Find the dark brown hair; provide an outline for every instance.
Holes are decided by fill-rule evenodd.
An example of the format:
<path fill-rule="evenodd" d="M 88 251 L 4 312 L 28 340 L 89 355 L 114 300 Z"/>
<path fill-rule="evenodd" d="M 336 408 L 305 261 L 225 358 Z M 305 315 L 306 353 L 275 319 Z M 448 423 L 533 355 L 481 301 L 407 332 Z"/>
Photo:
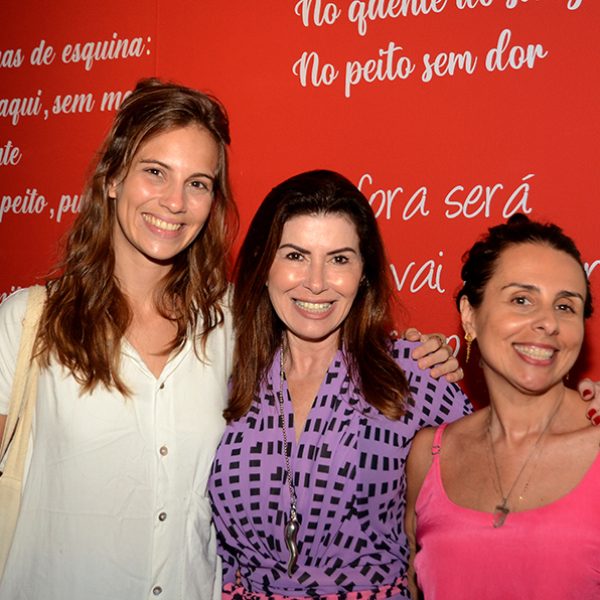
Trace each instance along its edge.
<path fill-rule="evenodd" d="M 230 401 L 224 415 L 228 421 L 242 416 L 247 412 L 282 340 L 284 326 L 273 309 L 265 284 L 281 239 L 284 224 L 292 218 L 301 215 L 342 214 L 349 218 L 356 228 L 363 265 L 363 279 L 353 304 L 341 330 L 341 346 L 345 352 L 353 382 L 360 387 L 367 402 L 390 418 L 397 419 L 404 413 L 404 399 L 408 393 L 408 385 L 404 373 L 391 356 L 391 342 L 389 334 L 392 328 L 391 309 L 392 289 L 387 276 L 388 269 L 382 241 L 374 214 L 366 198 L 348 179 L 332 171 L 316 170 L 295 175 L 273 188 L 263 201 L 252 221 L 236 262 L 233 310 L 236 340 Z"/>
<path fill-rule="evenodd" d="M 131 310 L 114 276 L 115 260 L 113 245 L 113 230 L 115 219 L 115 203 L 107 197 L 111 183 L 124 179 L 140 146 L 154 136 L 170 130 L 195 124 L 209 132 L 218 146 L 218 161 L 211 210 L 205 226 L 193 242 L 173 260 L 172 267 L 153 296 L 159 314 L 177 323 L 177 333 L 167 352 L 182 347 L 190 331 L 200 330 L 201 349 L 195 344 L 197 354 L 202 352 L 209 333 L 223 321 L 223 313 L 220 303 L 227 289 L 227 258 L 237 214 L 231 196 L 228 175 L 227 146 L 230 142 L 228 118 L 223 107 L 215 98 L 186 87 L 153 79 L 141 80 L 122 104 L 101 149 L 99 159 L 85 191 L 80 212 L 68 236 L 64 258 L 59 266 L 60 275 L 48 282 L 49 298 L 42 316 L 38 346 L 43 364 L 48 365 L 51 355 L 71 371 L 84 390 L 88 391 L 101 384 L 127 394 L 128 390 L 119 373 L 121 341 L 131 321 Z"/>
<path fill-rule="evenodd" d="M 460 311 L 460 298 L 465 295 L 473 308 L 479 307 L 482 301 L 486 285 L 493 275 L 500 257 L 505 250 L 513 246 L 532 243 L 545 245 L 569 255 L 580 265 L 586 282 L 586 296 L 584 304 L 584 318 L 590 317 L 593 311 L 591 291 L 589 282 L 580 253 L 573 240 L 565 234 L 560 227 L 551 223 L 543 223 L 531 220 L 525 214 L 517 213 L 509 218 L 507 222 L 493 227 L 464 254 L 461 274 L 463 285 L 456 297 L 457 306 Z"/>

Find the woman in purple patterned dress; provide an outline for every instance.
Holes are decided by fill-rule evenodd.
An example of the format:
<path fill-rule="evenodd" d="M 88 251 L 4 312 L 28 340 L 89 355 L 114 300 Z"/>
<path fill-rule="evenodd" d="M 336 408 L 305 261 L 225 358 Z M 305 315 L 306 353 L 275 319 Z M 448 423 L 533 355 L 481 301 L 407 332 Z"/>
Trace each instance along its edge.
<path fill-rule="evenodd" d="M 420 428 L 453 420 L 471 411 L 469 403 L 458 387 L 444 379 L 437 381 L 411 358 L 412 343 L 389 338 L 391 293 L 383 245 L 371 207 L 362 193 L 348 179 L 330 171 L 312 171 L 288 179 L 270 191 L 252 222 L 238 259 L 233 311 L 237 334 L 230 402 L 225 414 L 229 423 L 216 455 L 209 485 L 224 571 L 224 598 L 243 600 L 274 598 L 353 599 L 406 598 L 407 543 L 404 528 L 405 462 L 412 438 Z"/>

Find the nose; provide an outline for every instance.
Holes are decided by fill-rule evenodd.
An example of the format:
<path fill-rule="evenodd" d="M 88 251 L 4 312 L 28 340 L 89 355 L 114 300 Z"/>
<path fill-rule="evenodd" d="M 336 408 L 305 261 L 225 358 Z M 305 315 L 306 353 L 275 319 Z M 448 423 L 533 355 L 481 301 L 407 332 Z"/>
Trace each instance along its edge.
<path fill-rule="evenodd" d="M 554 305 L 546 307 L 541 307 L 536 316 L 534 326 L 537 330 L 542 331 L 547 335 L 555 335 L 559 330 L 559 322 L 557 313 Z"/>
<path fill-rule="evenodd" d="M 310 290 L 314 294 L 318 294 L 324 291 L 327 287 L 325 269 L 324 265 L 317 261 L 312 261 L 309 265 L 307 270 L 305 282 L 305 287 Z"/>
<path fill-rule="evenodd" d="M 184 188 L 181 186 L 175 185 L 171 185 L 164 192 L 160 200 L 160 204 L 172 213 L 180 213 L 185 211 L 186 204 L 186 200 Z"/>

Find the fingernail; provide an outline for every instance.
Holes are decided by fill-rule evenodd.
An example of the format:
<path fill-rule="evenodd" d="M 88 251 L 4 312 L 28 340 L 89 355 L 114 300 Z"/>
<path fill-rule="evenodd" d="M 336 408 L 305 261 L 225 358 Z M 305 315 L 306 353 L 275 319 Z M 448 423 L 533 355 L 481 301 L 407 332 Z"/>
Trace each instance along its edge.
<path fill-rule="evenodd" d="M 592 397 L 592 393 L 591 390 L 587 390 L 587 389 L 582 392 L 582 396 L 584 399 L 588 399 Z"/>
<path fill-rule="evenodd" d="M 593 424 L 596 425 L 600 425 L 600 415 L 596 415 L 592 420 Z"/>
<path fill-rule="evenodd" d="M 587 411 L 587 417 L 591 420 L 594 416 L 596 414 L 597 410 L 593 408 L 592 408 Z"/>

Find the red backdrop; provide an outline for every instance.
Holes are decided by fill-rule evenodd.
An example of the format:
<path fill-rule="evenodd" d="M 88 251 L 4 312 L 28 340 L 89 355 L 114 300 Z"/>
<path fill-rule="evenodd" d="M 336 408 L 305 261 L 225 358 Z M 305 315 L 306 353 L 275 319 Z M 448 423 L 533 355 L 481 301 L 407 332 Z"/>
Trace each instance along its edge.
<path fill-rule="evenodd" d="M 600 137 L 597 102 L 600 92 L 597 43 L 600 38 L 600 1 L 591 0 L 264 0 L 258 2 L 211 0 L 105 0 L 45 2 L 28 0 L 2 6 L 0 49 L 0 298 L 46 274 L 56 258 L 57 243 L 75 215 L 88 166 L 110 123 L 121 94 L 132 88 L 139 77 L 156 75 L 215 93 L 229 109 L 232 127 L 232 177 L 244 232 L 255 208 L 273 184 L 301 170 L 323 167 L 341 171 L 357 183 L 371 200 L 385 238 L 393 280 L 405 311 L 398 310 L 399 327 L 409 322 L 423 329 L 460 333 L 452 296 L 459 283 L 460 255 L 482 231 L 518 210 L 561 224 L 577 241 L 588 265 L 594 292 L 600 297 L 595 203 L 600 188 L 597 149 Z M 584 372 L 598 376 L 600 324 L 590 321 Z M 479 388 L 466 384 L 475 401 L 482 398 Z"/>

